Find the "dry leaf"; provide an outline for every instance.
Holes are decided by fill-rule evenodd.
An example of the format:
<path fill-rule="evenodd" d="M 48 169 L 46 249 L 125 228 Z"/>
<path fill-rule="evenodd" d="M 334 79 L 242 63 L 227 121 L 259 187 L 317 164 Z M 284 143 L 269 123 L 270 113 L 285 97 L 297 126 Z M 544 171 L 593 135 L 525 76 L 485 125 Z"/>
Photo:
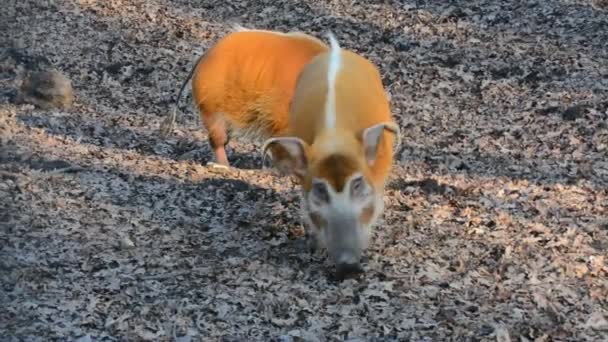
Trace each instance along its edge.
<path fill-rule="evenodd" d="M 589 317 L 585 323 L 585 327 L 588 328 L 595 330 L 608 331 L 608 322 L 604 313 L 600 311 L 594 311 Z"/>
<path fill-rule="evenodd" d="M 510 342 L 511 340 L 510 335 L 507 328 L 502 325 L 500 325 L 495 327 L 495 331 L 496 339 L 497 342 Z"/>
<path fill-rule="evenodd" d="M 596 341 L 606 334 L 605 299 L 607 295 L 608 199 L 606 52 L 606 12 L 595 2 L 473 0 L 457 2 L 437 1 L 222 1 L 112 0 L 45 1 L 25 0 L 2 6 L 4 42 L 0 62 L 0 279 L 2 298 L 0 320 L 5 340 L 61 340 L 242 341 L 277 340 L 294 341 L 359 340 L 420 341 L 518 339 Z M 299 188 L 293 179 L 260 168 L 259 144 L 232 134 L 226 151 L 234 168 L 220 169 L 208 166 L 213 154 L 188 84 L 178 104 L 175 130 L 166 139 L 156 134 L 193 66 L 236 22 L 248 28 L 304 32 L 323 39 L 330 29 L 344 48 L 361 54 L 377 66 L 403 139 L 382 198 L 386 206 L 364 256 L 366 274 L 341 283 L 329 276 L 333 269 L 322 250 L 312 254 L 303 245 Z M 28 72 L 55 68 L 70 78 L 75 95 L 72 108 L 43 110 L 18 102 L 19 87 Z M 501 322 L 495 330 L 489 322 Z"/>

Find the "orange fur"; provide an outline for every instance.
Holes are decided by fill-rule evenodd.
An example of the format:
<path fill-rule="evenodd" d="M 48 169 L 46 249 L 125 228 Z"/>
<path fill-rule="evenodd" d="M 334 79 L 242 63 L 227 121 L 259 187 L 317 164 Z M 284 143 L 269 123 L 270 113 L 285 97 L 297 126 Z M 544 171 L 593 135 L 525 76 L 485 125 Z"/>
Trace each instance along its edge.
<path fill-rule="evenodd" d="M 287 131 L 289 102 L 292 98 L 297 78 L 304 66 L 316 55 L 328 49 L 327 45 L 314 37 L 299 33 L 285 33 L 257 30 L 239 30 L 228 35 L 211 48 L 197 65 L 192 78 L 192 89 L 194 102 L 199 108 L 201 118 L 209 133 L 211 142 L 217 153 L 221 154 L 228 139 L 226 130 L 231 127 L 257 137 L 266 138 L 283 134 Z"/>
<path fill-rule="evenodd" d="M 336 125 L 334 129 L 329 129 L 325 126 L 326 106 L 328 90 L 327 78 L 329 59 L 329 53 L 324 53 L 317 56 L 304 68 L 296 88 L 289 118 L 289 131 L 285 135 L 298 137 L 308 144 L 307 153 L 310 171 L 302 181 L 305 189 L 309 190 L 312 178 L 317 177 L 326 179 L 339 191 L 346 178 L 356 171 L 362 172 L 378 191 L 382 191 L 385 180 L 393 163 L 393 134 L 385 131 L 380 142 L 375 162 L 369 167 L 363 154 L 362 133 L 368 127 L 385 122 L 392 122 L 392 118 L 389 103 L 383 87 L 380 75 L 376 67 L 366 59 L 348 50 L 340 50 L 341 66 L 336 79 Z M 335 159 L 337 153 L 343 161 L 327 161 L 327 157 Z"/>

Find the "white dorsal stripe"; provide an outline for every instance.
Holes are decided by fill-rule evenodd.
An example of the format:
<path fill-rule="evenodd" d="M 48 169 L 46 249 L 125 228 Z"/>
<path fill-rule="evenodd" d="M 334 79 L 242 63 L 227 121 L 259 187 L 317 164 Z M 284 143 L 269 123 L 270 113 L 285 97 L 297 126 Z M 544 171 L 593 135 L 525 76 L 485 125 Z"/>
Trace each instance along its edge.
<path fill-rule="evenodd" d="M 251 29 L 245 27 L 237 23 L 233 23 L 231 26 L 232 31 L 240 32 L 245 31 L 250 31 Z"/>
<path fill-rule="evenodd" d="M 333 33 L 329 32 L 328 36 L 330 43 L 331 50 L 330 51 L 330 59 L 328 67 L 328 91 L 325 106 L 325 125 L 327 129 L 333 129 L 336 125 L 336 102 L 335 85 L 338 71 L 341 65 L 340 54 L 340 47 L 338 42 Z"/>
<path fill-rule="evenodd" d="M 231 25 L 231 29 L 236 32 L 262 32 L 274 34 L 282 36 L 289 35 L 289 33 L 278 31 L 269 30 L 252 28 L 245 27 L 237 23 Z"/>

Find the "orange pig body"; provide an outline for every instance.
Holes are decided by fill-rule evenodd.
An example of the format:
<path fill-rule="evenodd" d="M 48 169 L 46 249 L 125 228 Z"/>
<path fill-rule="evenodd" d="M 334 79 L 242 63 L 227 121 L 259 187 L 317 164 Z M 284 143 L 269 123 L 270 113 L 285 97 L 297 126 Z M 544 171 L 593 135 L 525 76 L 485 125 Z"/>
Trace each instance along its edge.
<path fill-rule="evenodd" d="M 288 126 L 288 110 L 298 76 L 305 65 L 315 56 L 328 49 L 327 45 L 314 37 L 301 33 L 283 33 L 271 31 L 239 29 L 225 37 L 206 53 L 194 70 L 192 81 L 193 100 L 198 108 L 203 122 L 209 134 L 209 140 L 219 164 L 229 165 L 224 148 L 228 141 L 228 129 L 240 135 L 262 139 L 284 134 Z"/>

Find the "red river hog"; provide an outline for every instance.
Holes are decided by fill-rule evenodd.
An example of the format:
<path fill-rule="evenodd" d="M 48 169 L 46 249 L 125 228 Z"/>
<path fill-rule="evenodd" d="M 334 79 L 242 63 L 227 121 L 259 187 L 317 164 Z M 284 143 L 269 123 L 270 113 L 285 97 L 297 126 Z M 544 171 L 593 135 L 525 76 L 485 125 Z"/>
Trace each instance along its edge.
<path fill-rule="evenodd" d="M 268 159 L 273 167 L 290 173 L 298 179 L 302 193 L 302 215 L 314 246 L 326 249 L 340 277 L 362 271 L 360 260 L 370 241 L 370 233 L 384 209 L 383 197 L 385 184 L 393 163 L 393 152 L 400 139 L 400 129 L 393 120 L 388 99 L 377 67 L 364 57 L 340 47 L 333 34 L 328 34 L 329 44 L 306 34 L 240 29 L 220 41 L 200 59 L 191 74 L 194 100 L 199 109 L 203 124 L 208 131 L 217 164 L 229 166 L 224 147 L 228 141 L 228 128 L 265 140 L 262 149 L 265 164 Z M 175 111 L 165 124 L 165 133 L 170 130 L 175 118 Z"/>

